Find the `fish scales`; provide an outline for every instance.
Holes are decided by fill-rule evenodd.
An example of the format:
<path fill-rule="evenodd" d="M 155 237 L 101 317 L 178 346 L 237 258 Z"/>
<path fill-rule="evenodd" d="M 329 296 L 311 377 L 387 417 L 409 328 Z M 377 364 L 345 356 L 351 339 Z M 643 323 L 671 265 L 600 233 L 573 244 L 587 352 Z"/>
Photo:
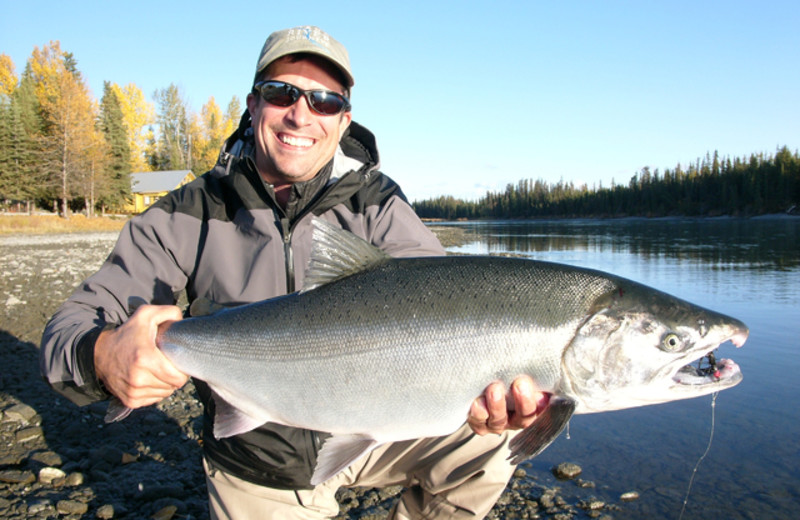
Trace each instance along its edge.
<path fill-rule="evenodd" d="M 464 408 L 491 380 L 509 381 L 519 374 L 530 373 L 546 389 L 555 386 L 559 375 L 560 355 L 576 328 L 570 316 L 583 315 L 593 298 L 570 298 L 570 309 L 554 304 L 555 296 L 576 284 L 597 286 L 597 294 L 609 290 L 609 281 L 574 272 L 565 273 L 555 266 L 518 260 L 469 257 L 446 257 L 429 259 L 395 260 L 304 293 L 243 307 L 206 318 L 177 322 L 163 335 L 161 347 L 178 368 L 208 382 L 222 384 L 234 367 L 226 366 L 224 359 L 257 361 L 236 369 L 246 371 L 239 380 L 258 383 L 251 391 L 263 396 L 264 401 L 298 400 L 297 417 L 284 413 L 282 419 L 334 432 L 353 428 L 347 416 L 380 402 L 388 412 L 413 423 L 454 402 L 463 403 L 456 412 L 463 422 Z M 376 413 L 372 423 L 362 418 L 359 427 L 374 429 L 387 419 Z M 421 392 L 428 399 L 426 406 L 419 406 Z M 308 423 L 309 417 L 319 417 L 320 423 Z M 337 402 L 336 412 L 331 411 L 330 401 Z"/>

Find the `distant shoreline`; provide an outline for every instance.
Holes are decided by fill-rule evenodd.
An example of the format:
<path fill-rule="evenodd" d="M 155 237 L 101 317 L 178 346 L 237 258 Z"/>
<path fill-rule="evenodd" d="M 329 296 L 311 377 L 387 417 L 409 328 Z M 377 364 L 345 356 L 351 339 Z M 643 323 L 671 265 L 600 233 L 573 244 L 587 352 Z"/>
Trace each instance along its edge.
<path fill-rule="evenodd" d="M 87 218 L 81 214 L 74 214 L 68 220 L 52 214 L 37 214 L 33 215 L 6 213 L 0 213 L 0 236 L 69 234 L 104 233 L 118 233 L 130 217 L 112 216 Z M 800 220 L 800 214 L 774 213 L 754 216 L 678 216 L 656 217 L 635 216 L 617 217 L 578 217 L 520 218 L 498 219 L 493 218 L 468 220 L 422 219 L 428 226 L 442 225 L 450 227 L 451 224 L 459 223 L 499 221 L 520 222 L 556 222 L 579 221 L 685 221 L 744 220 Z"/>

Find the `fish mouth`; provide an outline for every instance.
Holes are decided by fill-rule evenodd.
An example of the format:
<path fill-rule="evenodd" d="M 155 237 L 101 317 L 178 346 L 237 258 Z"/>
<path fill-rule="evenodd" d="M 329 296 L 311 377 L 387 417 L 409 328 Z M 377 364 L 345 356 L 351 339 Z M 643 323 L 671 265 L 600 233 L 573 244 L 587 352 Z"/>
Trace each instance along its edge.
<path fill-rule="evenodd" d="M 716 356 L 718 346 L 710 350 L 689 364 L 685 365 L 678 370 L 673 377 L 673 381 L 679 385 L 686 385 L 693 387 L 713 385 L 722 388 L 727 388 L 739 383 L 743 377 L 740 368 L 733 360 L 725 358 L 717 360 Z M 729 341 L 738 348 L 744 345 L 748 335 L 747 331 L 737 333 L 722 343 Z"/>

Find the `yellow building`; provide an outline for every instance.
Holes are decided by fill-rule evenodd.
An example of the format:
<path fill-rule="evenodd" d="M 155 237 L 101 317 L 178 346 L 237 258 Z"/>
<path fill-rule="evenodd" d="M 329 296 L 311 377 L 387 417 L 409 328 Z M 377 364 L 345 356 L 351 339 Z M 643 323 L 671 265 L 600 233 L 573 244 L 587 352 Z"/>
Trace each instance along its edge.
<path fill-rule="evenodd" d="M 142 212 L 159 199 L 171 191 L 180 187 L 194 180 L 195 176 L 191 170 L 174 170 L 170 171 L 140 172 L 131 174 L 131 188 L 133 200 L 127 209 L 131 212 L 137 214 Z"/>

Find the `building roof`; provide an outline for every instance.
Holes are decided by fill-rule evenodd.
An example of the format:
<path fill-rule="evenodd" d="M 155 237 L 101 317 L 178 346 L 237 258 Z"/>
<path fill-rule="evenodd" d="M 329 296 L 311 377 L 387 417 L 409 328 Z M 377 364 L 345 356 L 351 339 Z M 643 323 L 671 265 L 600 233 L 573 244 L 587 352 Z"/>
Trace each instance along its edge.
<path fill-rule="evenodd" d="M 191 170 L 173 170 L 169 171 L 139 172 L 131 174 L 131 188 L 133 193 L 154 193 L 170 191 L 179 186 L 187 175 L 192 174 Z"/>

